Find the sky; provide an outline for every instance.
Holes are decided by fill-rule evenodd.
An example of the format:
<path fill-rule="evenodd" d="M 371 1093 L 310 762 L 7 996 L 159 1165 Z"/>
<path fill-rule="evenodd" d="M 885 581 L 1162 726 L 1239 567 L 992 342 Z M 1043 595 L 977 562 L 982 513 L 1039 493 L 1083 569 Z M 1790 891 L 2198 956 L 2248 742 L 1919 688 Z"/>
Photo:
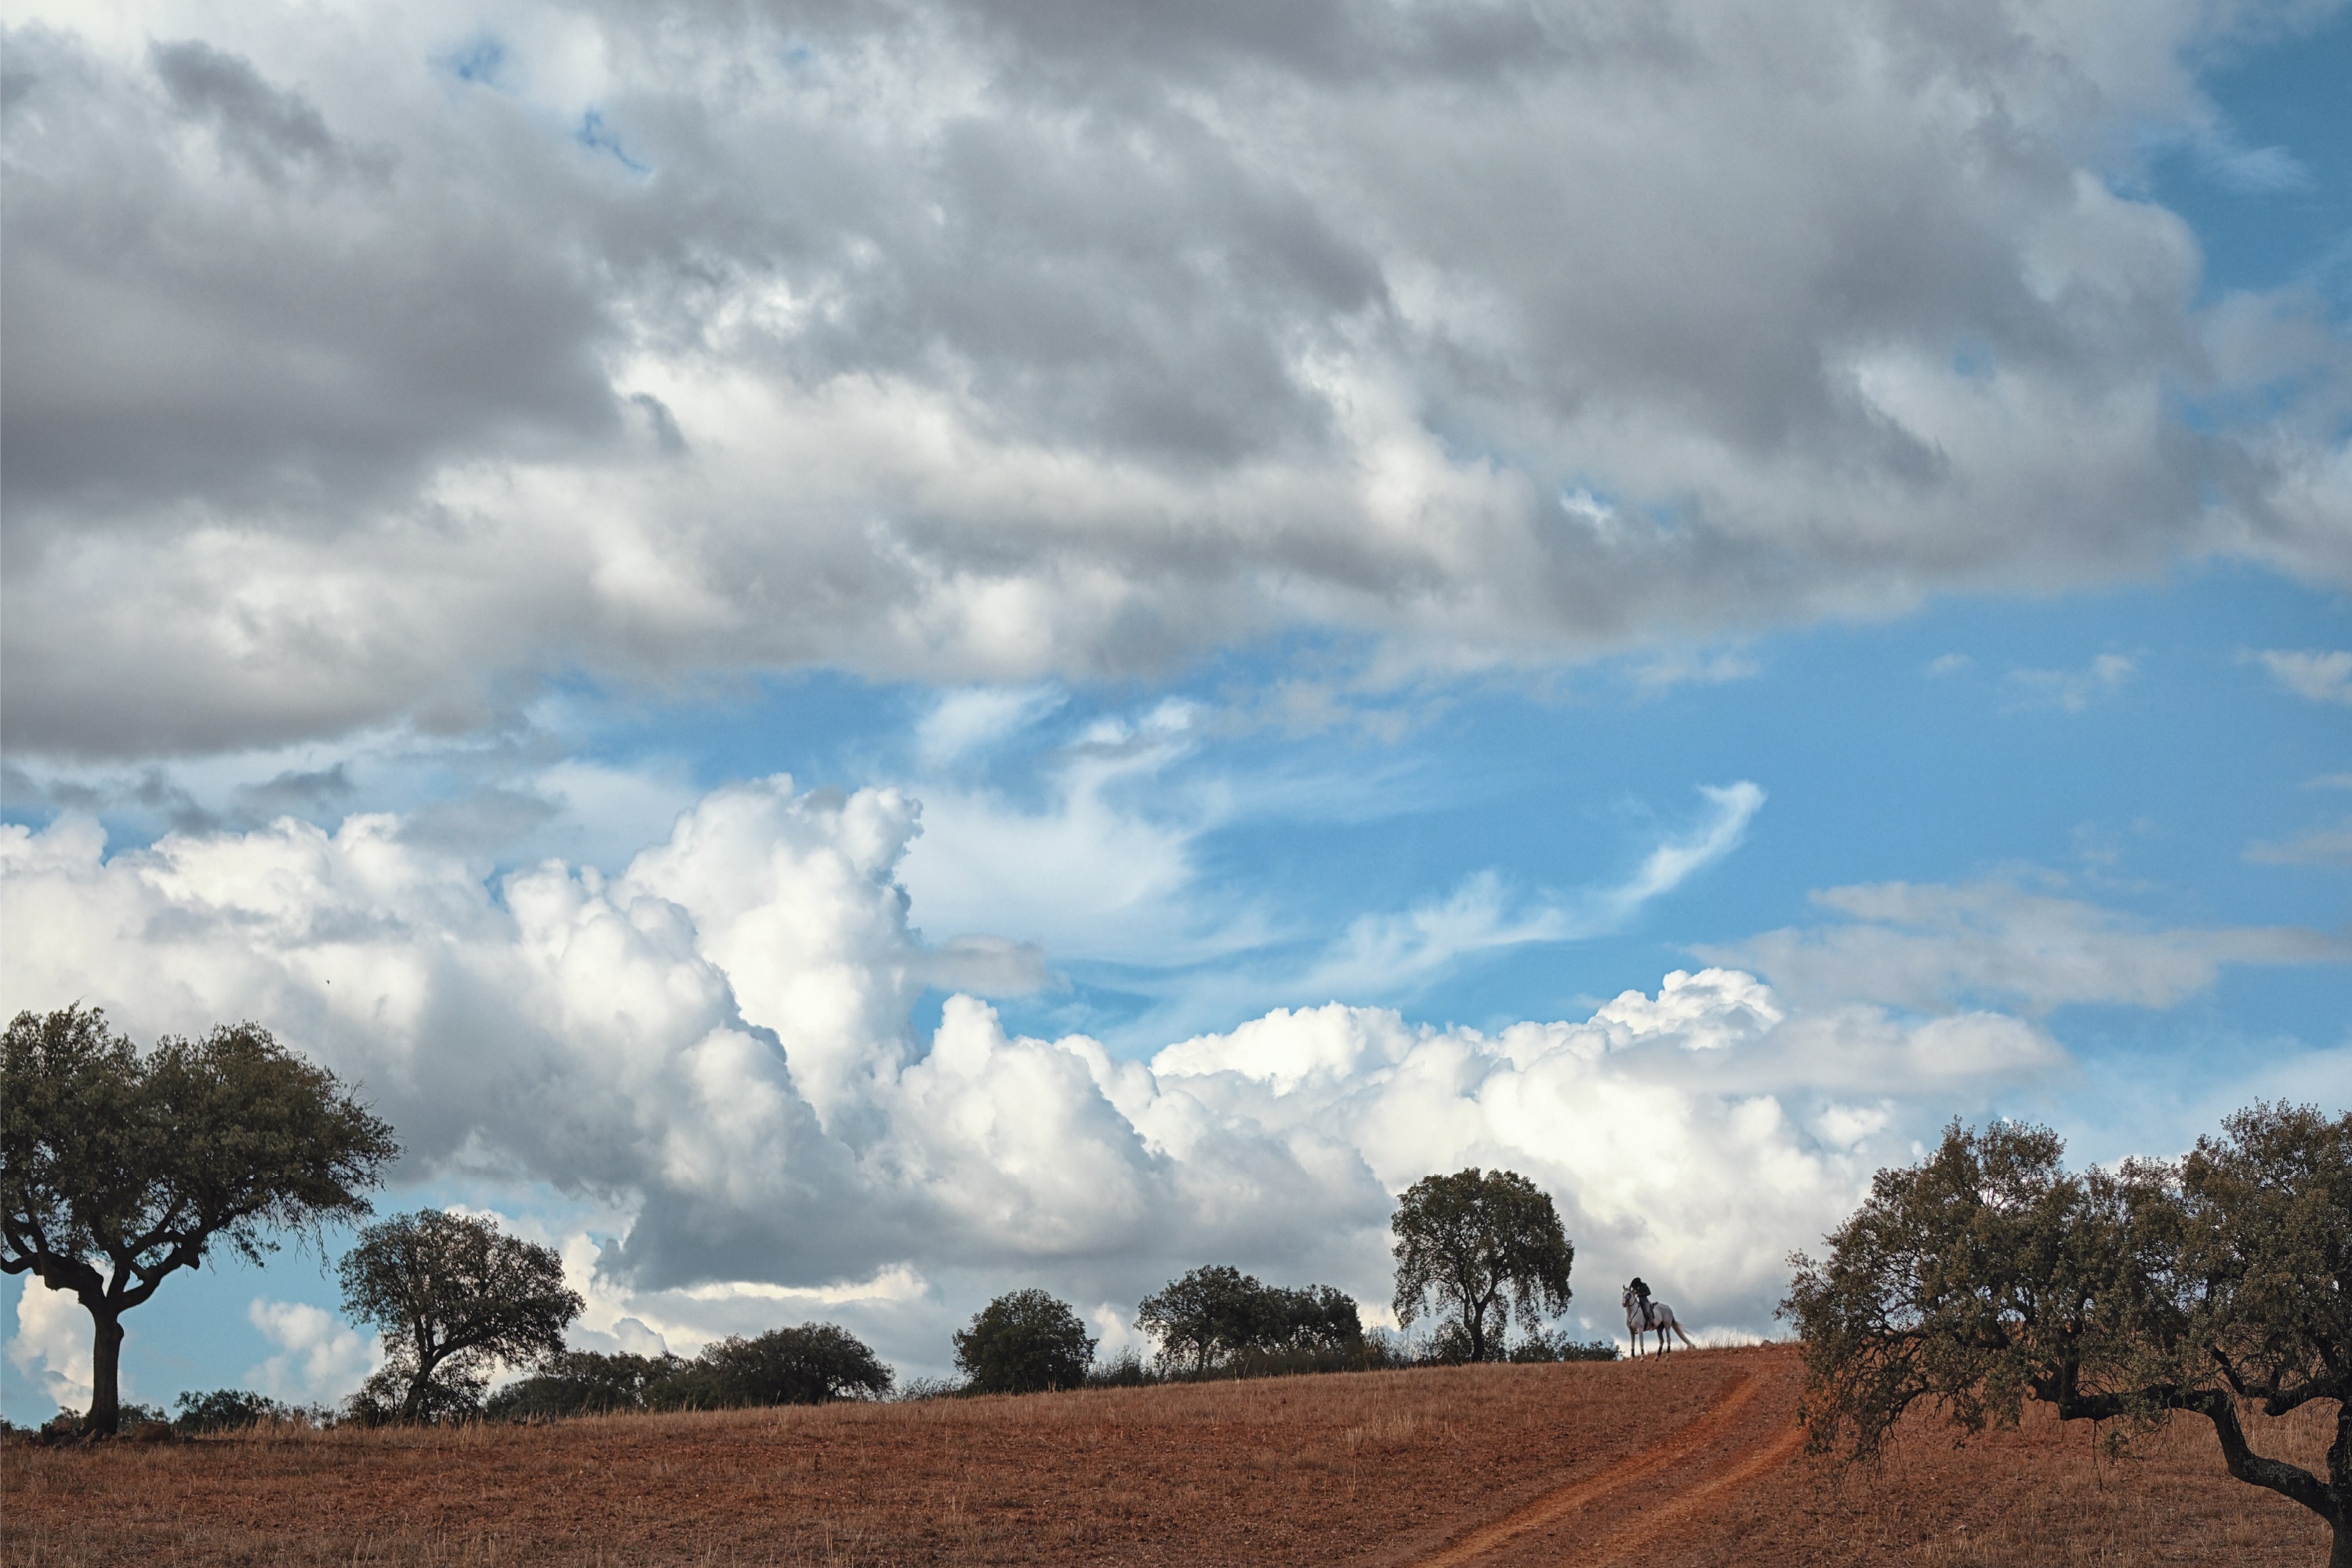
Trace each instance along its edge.
<path fill-rule="evenodd" d="M 1413 1180 L 1473 1165 L 1521 1171 L 1552 1194 L 1577 1251 L 1568 1331 L 1622 1339 L 1617 1289 L 1638 1271 L 1707 1343 L 1773 1334 L 1789 1265 L 1954 1118 L 2048 1123 L 2081 1162 L 2177 1154 L 2252 1100 L 2352 1105 L 2352 9 L 2338 4 L 1508 0 L 977 0 L 640 5 L 6 3 L 0 58 L 0 987 L 7 1012 L 92 1004 L 140 1043 L 248 1018 L 331 1068 L 394 1125 L 405 1151 L 375 1209 L 461 1206 L 557 1248 L 587 1303 L 576 1347 L 653 1352 L 803 1321 L 842 1322 L 909 1377 L 947 1372 L 952 1331 L 997 1292 L 1051 1289 L 1117 1353 L 1145 1293 L 1203 1262 L 1346 1289 L 1390 1322 L 1389 1214 Z M 347 1228 L 252 1267 L 218 1258 L 125 1319 L 128 1398 L 226 1386 L 332 1402 L 382 1359 L 331 1279 Z M 0 1413 L 25 1422 L 88 1398 L 87 1314 L 16 1276 L 0 1289 Z"/>

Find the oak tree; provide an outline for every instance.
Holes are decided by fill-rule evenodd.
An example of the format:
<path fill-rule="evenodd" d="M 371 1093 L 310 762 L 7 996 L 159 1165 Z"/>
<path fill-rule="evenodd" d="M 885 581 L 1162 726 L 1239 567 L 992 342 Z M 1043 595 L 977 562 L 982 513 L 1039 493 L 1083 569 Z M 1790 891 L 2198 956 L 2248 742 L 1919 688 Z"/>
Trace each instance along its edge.
<path fill-rule="evenodd" d="M 1469 1361 L 1499 1359 L 1513 1309 L 1530 1331 L 1568 1306 L 1573 1253 L 1550 1195 L 1517 1173 L 1472 1168 L 1449 1175 L 1428 1176 L 1404 1191 L 1391 1222 L 1396 1270 L 1393 1305 L 1400 1323 L 1409 1327 L 1433 1306 L 1450 1336 L 1458 1338 Z"/>
<path fill-rule="evenodd" d="M 688 1403 L 672 1397 L 691 1364 L 677 1355 L 568 1351 L 547 1360 L 536 1373 L 508 1384 L 488 1396 L 483 1412 L 489 1420 L 543 1421 L 580 1415 L 640 1412 L 673 1408 Z"/>
<path fill-rule="evenodd" d="M 1363 1332 L 1356 1301 L 1335 1287 L 1314 1285 L 1297 1289 L 1269 1286 L 1227 1264 L 1199 1267 L 1139 1302 L 1137 1325 L 1159 1341 L 1160 1363 L 1202 1375 L 1213 1367 L 1247 1355 L 1279 1356 L 1286 1352 L 1325 1354 L 1361 1350 Z"/>
<path fill-rule="evenodd" d="M 72 1291 L 94 1320 L 92 1403 L 84 1425 L 91 1433 L 112 1434 L 119 1424 L 122 1315 L 147 1301 L 173 1271 L 196 1268 L 219 1247 L 257 1263 L 287 1231 L 316 1237 L 325 1223 L 365 1215 L 371 1207 L 362 1194 L 399 1153 L 391 1126 L 368 1112 L 331 1072 L 279 1047 L 268 1031 L 249 1023 L 218 1026 L 198 1041 L 166 1036 L 144 1054 L 107 1024 L 102 1010 L 74 1005 L 43 1015 L 20 1011 L 0 1042 L 0 1271 L 32 1274 L 49 1289 Z"/>
<path fill-rule="evenodd" d="M 2311 1108 L 2259 1105 L 2235 1114 L 2181 1161 L 2128 1161 L 2113 1170 L 2065 1171 L 2061 1141 L 2046 1129 L 2006 1122 L 1971 1132 L 1955 1122 L 1919 1165 L 1879 1172 L 1864 1206 L 1830 1237 L 1826 1258 L 1800 1256 L 1784 1307 L 1804 1338 L 1807 1383 L 1801 1412 L 1815 1450 L 1873 1458 L 1911 1409 L 1937 1411 L 1964 1435 L 2017 1422 L 2024 1401 L 2043 1402 L 2064 1420 L 2114 1421 L 2116 1438 L 2189 1413 L 2211 1422 L 2229 1474 L 2306 1506 L 2331 1524 L 2333 1568 L 2352 1563 L 2352 1114 L 2330 1118 Z M 2336 1406 L 2325 1477 L 2255 1450 L 2242 1417 L 2248 1409 L 2281 1416 L 2316 1401 Z"/>
<path fill-rule="evenodd" d="M 387 1363 L 364 1386 L 356 1408 L 369 1416 L 412 1422 L 446 1420 L 476 1414 L 488 1379 L 499 1365 L 542 1365 L 563 1352 L 565 1329 L 585 1308 L 583 1299 L 565 1285 L 560 1255 L 546 1247 L 504 1234 L 489 1218 L 422 1210 L 370 1226 L 339 1265 L 344 1307 L 353 1320 L 376 1325 L 383 1334 Z"/>
<path fill-rule="evenodd" d="M 1137 1326 L 1158 1340 L 1162 1365 L 1189 1365 L 1194 1373 L 1204 1373 L 1213 1363 L 1249 1346 L 1256 1333 L 1263 1285 L 1227 1264 L 1200 1266 L 1139 1302 Z"/>
<path fill-rule="evenodd" d="M 968 1328 L 954 1333 L 955 1361 L 973 1392 L 1018 1394 L 1081 1387 L 1091 1366 L 1096 1342 L 1072 1308 L 1042 1289 L 1027 1289 L 1000 1296 L 976 1315 Z"/>

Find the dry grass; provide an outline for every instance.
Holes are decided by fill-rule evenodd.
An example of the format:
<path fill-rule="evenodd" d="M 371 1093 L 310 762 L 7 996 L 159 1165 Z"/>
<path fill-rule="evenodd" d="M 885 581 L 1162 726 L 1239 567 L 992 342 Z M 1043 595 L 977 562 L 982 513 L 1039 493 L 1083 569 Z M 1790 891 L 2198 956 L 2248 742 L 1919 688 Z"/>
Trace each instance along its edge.
<path fill-rule="evenodd" d="M 2088 1423 L 2063 1424 L 2045 1409 L 2029 1408 L 2020 1431 L 1987 1435 L 1956 1449 L 1951 1434 L 1918 1424 L 1879 1469 L 1845 1471 L 1803 1458 L 1792 1465 L 1782 1487 L 1753 1489 L 1725 1509 L 1703 1540 L 1695 1532 L 1653 1547 L 1654 1568 L 1692 1568 L 1721 1562 L 1716 1547 L 1726 1537 L 1741 1541 L 1754 1562 L 1817 1564 L 1823 1568 L 1896 1563 L 1914 1568 L 2092 1568 L 2164 1563 L 2326 1563 L 2329 1532 L 2313 1514 L 2274 1495 L 2228 1478 L 2210 1424 L 2186 1416 L 2115 1461 L 2103 1458 Z M 2248 1420 L 2256 1449 L 2324 1472 L 2335 1406 L 2311 1406 L 2283 1421 Z"/>
<path fill-rule="evenodd" d="M 8 1449 L 0 1463 L 10 1520 L 5 1557 L 14 1564 L 101 1562 L 162 1553 L 186 1563 L 980 1563 L 1041 1561 L 1297 1563 L 1402 1561 L 1495 1508 L 1551 1485 L 1562 1466 L 1599 1468 L 1627 1456 L 1640 1440 L 1612 1394 L 1618 1368 L 1573 1363 L 1551 1367 L 1486 1367 L 1112 1390 L 1028 1398 L 587 1419 L 544 1427 L 262 1435 L 149 1448 Z M 1686 1423 L 1717 1395 L 1727 1371 L 1692 1361 L 1654 1383 L 1663 1419 Z"/>
<path fill-rule="evenodd" d="M 1881 1474 L 1840 1476 L 1801 1459 L 1708 1489 L 1786 1431 L 1795 1385 L 1793 1356 L 1769 1349 L 1678 1354 L 1664 1364 L 1506 1366 L 1111 1390 L 1032 1398 L 586 1419 L 547 1427 L 260 1433 L 178 1445 L 0 1451 L 5 1563 L 370 1564 L 1412 1563 L 1505 1516 L 1542 1514 L 1565 1486 L 1599 1498 L 1478 1561 L 1534 1563 L 1638 1555 L 1648 1568 L 1702 1563 L 1906 1563 L 1929 1568 L 2240 1560 L 2324 1562 L 2325 1532 L 2290 1506 L 2223 1477 L 2210 1433 L 2185 1426 L 2122 1468 L 2095 1461 L 2084 1432 L 2040 1423 L 1957 1452 L 1932 1436 L 1906 1444 Z M 1685 1426 L 1710 1435 L 1659 1477 L 1655 1448 Z M 2305 1419 L 2284 1443 L 2307 1459 L 2322 1438 Z M 1702 1419 L 1750 1383 L 1738 1422 Z"/>

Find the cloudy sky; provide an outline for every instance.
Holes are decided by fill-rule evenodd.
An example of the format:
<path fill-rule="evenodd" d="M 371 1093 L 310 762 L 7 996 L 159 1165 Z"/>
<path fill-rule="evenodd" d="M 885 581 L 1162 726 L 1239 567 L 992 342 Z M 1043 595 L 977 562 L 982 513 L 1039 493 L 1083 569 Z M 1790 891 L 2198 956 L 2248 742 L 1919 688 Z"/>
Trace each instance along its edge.
<path fill-rule="evenodd" d="M 1507 1165 L 1552 1191 L 1579 1248 L 1570 1330 L 1617 1334 L 1616 1286 L 1636 1269 L 1710 1334 L 1769 1332 L 1786 1264 L 1951 1116 L 2044 1120 L 2085 1160 L 2176 1152 L 2252 1098 L 2352 1100 L 2352 10 L 2231 0 L 767 0 L 703 4 L 5 3 L 0 900 L 6 1009 L 95 1003 L 139 1040 L 251 1017 L 361 1087 L 408 1149 L 380 1209 L 463 1204 L 561 1247 L 590 1305 L 577 1344 L 647 1350 L 818 1317 L 852 1325 L 907 1373 L 943 1371 L 951 1330 L 1003 1289 L 1052 1288 L 1124 1346 L 1138 1298 L 1199 1262 L 1341 1285 L 1384 1310 L 1391 1196 L 1431 1172 Z M 128 1322 L 131 1396 L 239 1384 L 304 1400 L 348 1393 L 375 1355 L 311 1253 L 178 1278 Z M 0 1408 L 22 1421 L 87 1396 L 88 1321 L 68 1299 L 7 1281 Z"/>

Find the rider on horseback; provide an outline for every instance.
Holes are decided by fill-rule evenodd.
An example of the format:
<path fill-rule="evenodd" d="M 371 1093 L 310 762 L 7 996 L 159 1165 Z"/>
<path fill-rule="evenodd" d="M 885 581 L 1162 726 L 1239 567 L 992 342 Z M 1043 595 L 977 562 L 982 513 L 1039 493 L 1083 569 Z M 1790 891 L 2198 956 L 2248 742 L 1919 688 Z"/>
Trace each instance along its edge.
<path fill-rule="evenodd" d="M 1637 1275 L 1631 1282 L 1630 1289 L 1642 1300 L 1645 1321 L 1649 1315 L 1649 1306 L 1652 1289 Z"/>

